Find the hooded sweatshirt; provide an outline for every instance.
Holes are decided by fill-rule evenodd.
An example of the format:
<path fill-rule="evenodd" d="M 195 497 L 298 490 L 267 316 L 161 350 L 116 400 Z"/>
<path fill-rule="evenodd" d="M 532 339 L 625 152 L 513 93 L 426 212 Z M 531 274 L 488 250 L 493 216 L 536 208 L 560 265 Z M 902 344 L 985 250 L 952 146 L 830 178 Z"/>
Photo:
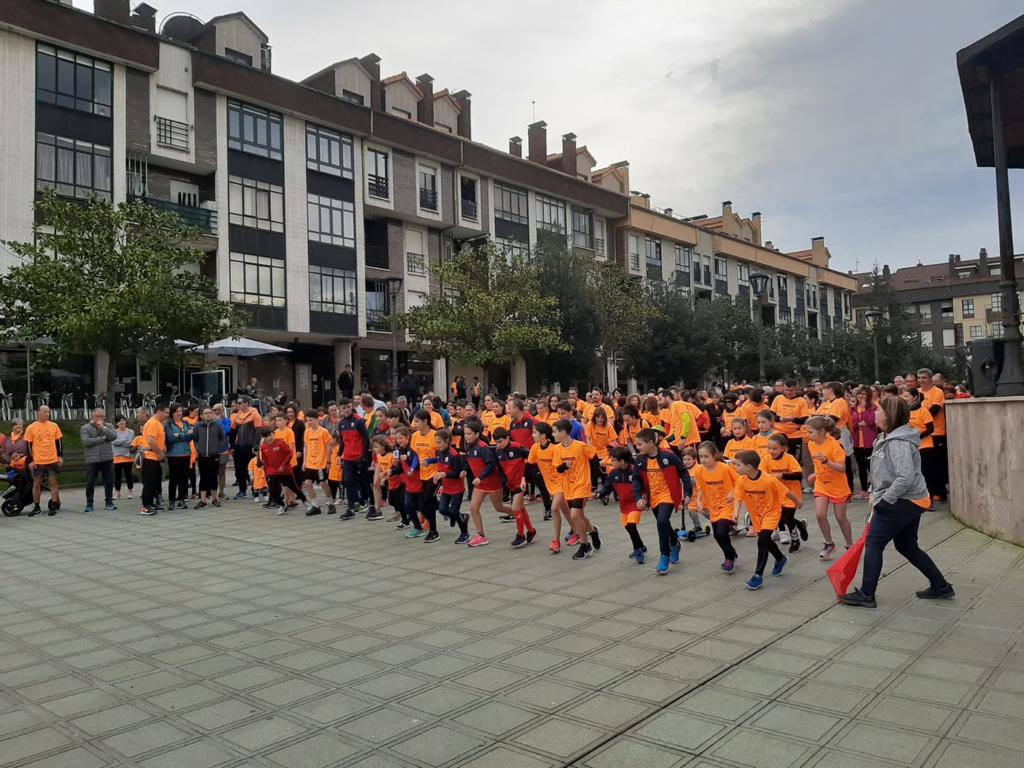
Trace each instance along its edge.
<path fill-rule="evenodd" d="M 918 431 L 906 423 L 889 433 L 880 433 L 876 439 L 870 461 L 871 489 L 876 499 L 881 499 L 890 505 L 901 499 L 916 500 L 928 497 L 928 489 L 922 474 L 919 448 L 920 438 Z"/>

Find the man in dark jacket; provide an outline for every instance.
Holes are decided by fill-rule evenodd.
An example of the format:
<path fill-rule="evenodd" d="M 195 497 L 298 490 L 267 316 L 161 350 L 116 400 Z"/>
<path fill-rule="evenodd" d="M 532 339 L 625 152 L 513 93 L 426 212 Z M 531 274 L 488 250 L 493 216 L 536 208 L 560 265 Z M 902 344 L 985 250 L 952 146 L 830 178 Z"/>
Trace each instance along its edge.
<path fill-rule="evenodd" d="M 84 512 L 89 513 L 93 512 L 94 494 L 97 477 L 101 475 L 103 479 L 105 498 L 105 509 L 113 511 L 117 509 L 113 502 L 113 442 L 117 436 L 114 428 L 105 423 L 105 413 L 103 409 L 94 409 L 91 420 L 81 427 L 80 435 L 86 466 L 86 506 Z"/>
<path fill-rule="evenodd" d="M 350 365 L 345 365 L 344 369 L 338 378 L 338 384 L 340 397 L 352 398 L 354 390 L 354 376 Z"/>

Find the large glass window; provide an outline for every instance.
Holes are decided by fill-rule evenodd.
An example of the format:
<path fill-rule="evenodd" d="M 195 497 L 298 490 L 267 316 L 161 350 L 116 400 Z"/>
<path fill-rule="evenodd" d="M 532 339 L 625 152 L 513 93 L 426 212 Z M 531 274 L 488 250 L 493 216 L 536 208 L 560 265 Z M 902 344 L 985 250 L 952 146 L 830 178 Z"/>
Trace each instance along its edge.
<path fill-rule="evenodd" d="M 738 262 L 737 267 L 738 283 L 741 284 L 749 285 L 750 271 L 750 267 L 748 263 Z"/>
<path fill-rule="evenodd" d="M 537 214 L 537 225 L 538 229 L 550 231 L 566 235 L 566 206 L 564 202 L 539 194 L 536 196 Z"/>
<path fill-rule="evenodd" d="M 716 257 L 714 261 L 714 271 L 716 279 L 721 279 L 723 280 L 727 278 L 727 263 L 726 259 Z"/>
<path fill-rule="evenodd" d="M 962 299 L 962 309 L 963 317 L 968 319 L 974 317 L 975 308 L 974 307 L 974 299 Z"/>
<path fill-rule="evenodd" d="M 367 167 L 368 191 L 370 196 L 388 200 L 390 196 L 389 171 L 389 157 L 386 152 L 370 148 L 367 152 Z"/>
<path fill-rule="evenodd" d="M 420 166 L 418 172 L 419 194 L 419 208 L 436 213 L 438 206 L 437 170 L 431 167 Z"/>
<path fill-rule="evenodd" d="M 661 240 L 648 237 L 645 238 L 646 260 L 648 264 L 655 264 L 660 266 L 662 263 Z"/>
<path fill-rule="evenodd" d="M 307 151 L 307 168 L 324 173 L 349 179 L 353 179 L 353 143 L 351 137 L 307 123 L 306 129 Z"/>
<path fill-rule="evenodd" d="M 495 218 L 509 222 L 521 224 L 528 224 L 528 196 L 526 191 L 517 188 L 495 183 Z"/>
<path fill-rule="evenodd" d="M 511 263 L 515 258 L 524 259 L 529 258 L 530 252 L 529 244 L 516 240 L 508 238 L 496 238 L 495 245 L 498 252 L 504 255 L 507 261 Z"/>
<path fill-rule="evenodd" d="M 1002 293 L 995 293 L 991 295 L 991 310 L 994 312 L 1002 312 Z"/>
<path fill-rule="evenodd" d="M 391 329 L 391 310 L 387 282 L 382 280 L 366 280 L 366 294 L 365 292 L 367 325 L 371 330 L 386 331 Z"/>
<path fill-rule="evenodd" d="M 353 203 L 313 194 L 307 195 L 308 240 L 355 248 L 355 224 Z"/>
<path fill-rule="evenodd" d="M 283 144 L 282 131 L 282 118 L 280 114 L 235 101 L 228 100 L 228 144 L 229 148 L 281 161 Z"/>
<path fill-rule="evenodd" d="M 944 300 L 941 305 L 941 319 L 946 320 L 951 320 L 953 317 L 953 307 L 952 300 Z"/>
<path fill-rule="evenodd" d="M 39 132 L 36 141 L 36 189 L 54 188 L 59 195 L 82 198 L 95 196 L 110 199 L 112 187 L 111 183 L 112 167 L 110 147 Z"/>
<path fill-rule="evenodd" d="M 283 191 L 282 187 L 264 182 L 229 175 L 229 213 L 230 223 L 253 228 L 283 233 Z"/>
<path fill-rule="evenodd" d="M 692 259 L 692 250 L 689 246 L 675 245 L 674 250 L 675 265 L 678 271 L 683 270 L 689 271 Z"/>
<path fill-rule="evenodd" d="M 588 249 L 593 247 L 593 231 L 592 215 L 590 211 L 582 210 L 578 210 L 574 208 L 572 211 L 573 241 L 575 246 Z"/>
<path fill-rule="evenodd" d="M 309 269 L 309 301 L 311 310 L 330 313 L 353 315 L 357 313 L 356 271 L 315 265 L 310 264 Z"/>
<path fill-rule="evenodd" d="M 112 67 L 110 63 L 70 51 L 41 44 L 37 45 L 36 67 L 36 94 L 39 101 L 106 117 L 111 116 L 112 94 Z"/>
<path fill-rule="evenodd" d="M 285 307 L 285 263 L 283 259 L 232 252 L 230 256 L 230 300 L 239 303 L 273 307 Z"/>

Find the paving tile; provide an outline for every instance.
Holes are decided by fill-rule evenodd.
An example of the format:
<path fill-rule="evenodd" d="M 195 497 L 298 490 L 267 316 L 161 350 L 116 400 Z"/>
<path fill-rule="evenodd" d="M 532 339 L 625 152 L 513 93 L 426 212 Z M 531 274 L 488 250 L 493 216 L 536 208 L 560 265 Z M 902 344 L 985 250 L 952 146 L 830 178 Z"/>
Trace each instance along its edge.
<path fill-rule="evenodd" d="M 822 742 L 829 733 L 843 721 L 840 717 L 810 712 L 803 709 L 779 703 L 775 703 L 770 705 L 751 721 L 751 725 L 761 730 L 779 734 L 783 733 L 809 741 Z"/>
<path fill-rule="evenodd" d="M 97 736 L 140 723 L 156 717 L 150 713 L 132 705 L 126 704 L 71 720 L 69 724 L 91 736 Z"/>
<path fill-rule="evenodd" d="M 672 710 L 666 710 L 634 729 L 633 734 L 667 746 L 693 752 L 700 749 L 702 745 L 713 740 L 726 730 L 722 725 L 687 712 Z"/>
<path fill-rule="evenodd" d="M 129 758 L 133 758 L 145 753 L 188 739 L 189 733 L 162 722 L 157 722 L 140 726 L 116 735 L 107 737 L 102 740 L 104 744 Z"/>
<path fill-rule="evenodd" d="M 357 737 L 365 741 L 375 744 L 383 744 L 410 730 L 423 727 L 429 720 L 424 716 L 413 715 L 391 708 L 376 709 L 366 715 L 347 721 L 338 727 L 343 734 Z"/>
<path fill-rule="evenodd" d="M 23 768 L 102 768 L 110 764 L 107 759 L 84 747 L 76 747 L 71 749 L 55 754 L 27 764 L 23 764 Z"/>
<path fill-rule="evenodd" d="M 804 681 L 785 693 L 783 697 L 786 701 L 802 705 L 814 710 L 823 710 L 840 714 L 851 714 L 865 703 L 870 695 L 868 691 L 849 689 L 813 681 Z"/>
<path fill-rule="evenodd" d="M 981 713 L 968 713 L 960 724 L 950 734 L 959 740 L 971 741 L 982 744 L 1024 751 L 1024 742 L 1022 738 L 1020 721 L 1016 719 L 1003 718 Z"/>
<path fill-rule="evenodd" d="M 947 680 L 910 675 L 902 675 L 888 688 L 887 692 L 936 704 L 959 705 L 966 701 L 975 689 L 970 685 Z"/>
<path fill-rule="evenodd" d="M 564 714 L 607 728 L 618 728 L 629 722 L 637 719 L 643 715 L 652 711 L 652 707 L 623 697 L 604 693 L 599 693 L 581 703 L 564 710 Z"/>
<path fill-rule="evenodd" d="M 0 741 L 0 765 L 9 765 L 51 751 L 68 744 L 68 739 L 54 729 L 46 728 L 11 737 Z"/>
<path fill-rule="evenodd" d="M 481 747 L 487 743 L 484 739 L 475 738 L 445 726 L 436 726 L 394 746 L 393 750 L 397 752 L 427 765 L 442 765 Z"/>
<path fill-rule="evenodd" d="M 140 763 L 140 768 L 213 768 L 226 762 L 237 759 L 238 755 L 233 753 L 214 743 L 206 741 L 200 741 L 165 752 Z"/>
<path fill-rule="evenodd" d="M 704 687 L 693 692 L 676 703 L 673 707 L 727 721 L 734 721 L 740 719 L 756 708 L 760 708 L 764 704 L 761 699 L 735 692 L 721 690 L 713 687 Z"/>
<path fill-rule="evenodd" d="M 813 679 L 834 683 L 848 687 L 855 687 L 876 690 L 883 686 L 892 676 L 892 672 L 888 669 L 836 662 L 828 662 L 812 674 Z"/>
<path fill-rule="evenodd" d="M 146 701 L 167 711 L 176 711 L 188 708 L 223 697 L 221 693 L 215 690 L 199 684 L 193 684 L 150 697 Z"/>
<path fill-rule="evenodd" d="M 959 712 L 955 709 L 882 694 L 859 716 L 865 719 L 890 725 L 937 733 L 946 731 Z"/>
<path fill-rule="evenodd" d="M 205 730 L 216 730 L 256 715 L 262 711 L 252 704 L 235 699 L 228 699 L 224 701 L 211 704 L 181 715 L 182 718 Z"/>
<path fill-rule="evenodd" d="M 357 748 L 342 740 L 326 733 L 320 733 L 279 750 L 271 752 L 268 757 L 277 764 L 287 768 L 324 768 L 358 752 Z"/>
<path fill-rule="evenodd" d="M 716 685 L 760 696 L 770 696 L 780 691 L 793 683 L 794 678 L 745 667 L 741 667 L 730 672 L 716 680 Z"/>
<path fill-rule="evenodd" d="M 354 690 L 388 700 L 407 694 L 428 684 L 424 679 L 398 672 L 389 672 L 374 678 L 369 679 L 352 686 Z"/>
<path fill-rule="evenodd" d="M 551 761 L 547 760 L 512 749 L 507 746 L 499 746 L 460 765 L 460 768 L 548 768 L 556 764 Z"/>
<path fill-rule="evenodd" d="M 306 728 L 283 718 L 272 716 L 267 716 L 251 723 L 224 732 L 221 737 L 242 749 L 249 754 L 259 751 L 273 744 L 290 739 L 306 732 Z"/>
<path fill-rule="evenodd" d="M 495 738 L 501 737 L 510 731 L 523 729 L 524 725 L 538 718 L 538 714 L 500 701 L 490 701 L 472 708 L 464 714 L 454 718 L 455 722 L 460 723 Z"/>
<path fill-rule="evenodd" d="M 118 699 L 112 695 L 101 690 L 96 689 L 79 692 L 63 698 L 49 701 L 40 706 L 61 718 L 66 718 L 87 712 L 108 707 L 117 703 Z"/>
<path fill-rule="evenodd" d="M 855 722 L 832 740 L 833 745 L 848 751 L 861 753 L 878 758 L 904 764 L 913 764 L 926 749 L 934 746 L 934 740 L 927 736 L 872 724 Z"/>
<path fill-rule="evenodd" d="M 984 747 L 974 744 L 964 744 L 953 742 L 948 742 L 938 750 L 933 762 L 929 762 L 929 768 L 1007 768 L 1015 759 L 1019 759 L 1019 753 L 1014 753 L 998 750 L 992 747 Z"/>
<path fill-rule="evenodd" d="M 327 724 L 360 713 L 379 705 L 370 703 L 341 692 L 335 692 L 330 694 L 293 707 L 289 711 L 322 724 Z"/>
<path fill-rule="evenodd" d="M 759 768 L 788 768 L 799 764 L 811 753 L 810 749 L 804 748 L 796 742 L 740 728 L 709 751 L 710 755 L 730 761 L 734 764 Z"/>
<path fill-rule="evenodd" d="M 690 759 L 690 755 L 677 750 L 673 750 L 658 746 L 626 736 L 618 738 L 610 744 L 585 759 L 584 765 L 594 768 L 620 768 L 634 765 L 646 768 L 673 768 Z"/>
<path fill-rule="evenodd" d="M 552 680 L 542 678 L 516 689 L 507 694 L 509 698 L 518 700 L 544 710 L 551 711 L 559 709 L 567 702 L 585 695 L 590 692 L 584 688 L 560 683 Z"/>
<path fill-rule="evenodd" d="M 422 692 L 401 700 L 403 706 L 410 707 L 437 716 L 442 716 L 480 699 L 480 694 L 471 692 L 463 689 L 448 685 L 436 685 Z"/>
<path fill-rule="evenodd" d="M 558 717 L 551 717 L 539 725 L 515 735 L 513 741 L 536 750 L 565 759 L 569 758 L 600 739 L 604 735 L 604 731 Z"/>

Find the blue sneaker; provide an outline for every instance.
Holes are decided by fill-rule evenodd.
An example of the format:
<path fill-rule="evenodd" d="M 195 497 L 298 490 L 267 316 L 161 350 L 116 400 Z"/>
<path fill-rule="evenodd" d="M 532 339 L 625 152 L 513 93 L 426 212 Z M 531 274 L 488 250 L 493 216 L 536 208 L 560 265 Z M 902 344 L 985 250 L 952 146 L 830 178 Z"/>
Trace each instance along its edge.
<path fill-rule="evenodd" d="M 636 560 L 637 564 L 643 564 L 645 561 L 645 552 L 641 549 L 637 549 L 631 556 Z"/>
<path fill-rule="evenodd" d="M 783 572 L 785 567 L 788 563 L 788 558 L 784 556 L 782 559 L 776 562 L 772 570 L 772 576 L 779 577 Z"/>
<path fill-rule="evenodd" d="M 455 540 L 454 544 L 466 544 L 471 538 L 469 533 L 463 533 Z"/>
<path fill-rule="evenodd" d="M 405 538 L 411 539 L 416 538 L 422 537 L 426 535 L 424 530 L 414 528 L 413 530 L 409 531 L 405 534 Z"/>
<path fill-rule="evenodd" d="M 241 500 L 247 498 L 247 493 L 244 491 L 242 491 L 233 496 L 234 501 L 235 500 Z"/>
<path fill-rule="evenodd" d="M 751 590 L 756 590 L 761 588 L 763 584 L 763 577 L 759 575 L 755 574 L 746 582 L 746 587 Z"/>
<path fill-rule="evenodd" d="M 680 546 L 677 544 L 676 546 L 671 548 L 670 553 L 670 562 L 673 566 L 679 563 L 680 553 Z"/>
<path fill-rule="evenodd" d="M 687 541 L 688 533 L 685 529 L 679 529 L 677 532 L 677 538 L 680 543 Z"/>
<path fill-rule="evenodd" d="M 665 555 L 660 555 L 658 563 L 656 567 L 656 571 L 659 575 L 663 575 L 667 573 L 669 568 L 669 556 Z"/>
<path fill-rule="evenodd" d="M 117 509 L 116 504 L 115 506 L 112 502 L 110 503 L 106 503 L 104 507 L 105 511 L 116 511 Z"/>
<path fill-rule="evenodd" d="M 84 508 L 83 512 L 84 514 L 88 514 L 93 513 L 94 509 L 91 505 L 89 505 Z"/>

